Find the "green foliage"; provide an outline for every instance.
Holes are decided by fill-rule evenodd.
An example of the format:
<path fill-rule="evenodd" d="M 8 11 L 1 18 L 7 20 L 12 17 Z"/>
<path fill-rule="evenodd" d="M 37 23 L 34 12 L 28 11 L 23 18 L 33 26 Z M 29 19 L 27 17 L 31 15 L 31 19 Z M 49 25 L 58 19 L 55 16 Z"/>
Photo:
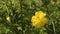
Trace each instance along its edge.
<path fill-rule="evenodd" d="M 60 0 L 0 0 L 0 34 L 60 34 Z M 44 27 L 40 28 L 36 28 L 32 26 L 31 22 L 31 18 L 37 10 L 38 12 L 40 10 L 46 13 L 48 15 L 46 16 L 48 19 L 48 25 L 47 23 Z M 5 18 L 10 17 L 10 21 L 5 20 L 7 19 Z"/>

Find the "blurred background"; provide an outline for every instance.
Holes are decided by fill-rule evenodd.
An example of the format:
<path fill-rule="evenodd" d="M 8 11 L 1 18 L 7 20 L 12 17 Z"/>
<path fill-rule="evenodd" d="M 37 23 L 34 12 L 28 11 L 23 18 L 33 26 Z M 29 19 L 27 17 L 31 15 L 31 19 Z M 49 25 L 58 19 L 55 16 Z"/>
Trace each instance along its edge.
<path fill-rule="evenodd" d="M 0 0 L 0 34 L 60 34 L 60 0 Z M 34 14 L 36 11 L 40 11 L 40 10 L 46 13 L 48 15 L 46 16 L 48 19 L 48 24 L 45 25 L 41 28 L 37 28 L 33 27 L 31 22 L 31 18 Z"/>

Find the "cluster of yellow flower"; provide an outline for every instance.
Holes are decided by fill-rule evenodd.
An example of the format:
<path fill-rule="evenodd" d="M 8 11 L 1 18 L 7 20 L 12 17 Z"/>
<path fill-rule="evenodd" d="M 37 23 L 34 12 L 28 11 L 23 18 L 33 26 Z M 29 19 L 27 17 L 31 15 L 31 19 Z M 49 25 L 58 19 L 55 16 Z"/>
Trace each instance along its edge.
<path fill-rule="evenodd" d="M 46 13 L 41 12 L 43 11 L 38 11 L 38 13 L 37 11 L 33 17 L 32 15 L 31 23 L 32 21 L 32 25 L 38 28 L 39 27 L 41 27 L 45 25 L 47 21 L 47 18 L 45 17 L 46 15 Z"/>

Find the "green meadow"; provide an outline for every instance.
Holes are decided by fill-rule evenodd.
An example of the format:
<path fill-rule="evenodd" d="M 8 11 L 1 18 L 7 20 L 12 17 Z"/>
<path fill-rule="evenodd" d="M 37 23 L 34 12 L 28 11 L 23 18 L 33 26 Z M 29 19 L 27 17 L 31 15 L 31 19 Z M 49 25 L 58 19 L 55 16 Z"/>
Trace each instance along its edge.
<path fill-rule="evenodd" d="M 60 0 L 0 0 L 0 34 L 60 34 Z M 46 13 L 46 17 L 48 20 L 47 25 L 46 23 L 43 27 L 37 28 L 33 26 L 32 25 L 31 19 L 32 17 L 35 13 L 36 12 L 38 11 L 42 11 L 42 12 Z"/>

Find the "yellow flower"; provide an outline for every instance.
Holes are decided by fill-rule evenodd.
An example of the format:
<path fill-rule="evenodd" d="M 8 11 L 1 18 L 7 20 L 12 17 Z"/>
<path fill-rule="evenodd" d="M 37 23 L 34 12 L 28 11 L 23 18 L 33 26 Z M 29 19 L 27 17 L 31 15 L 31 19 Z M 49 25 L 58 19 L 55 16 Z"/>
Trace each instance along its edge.
<path fill-rule="evenodd" d="M 6 18 L 7 21 L 10 21 L 10 17 L 8 15 Z"/>
<path fill-rule="evenodd" d="M 41 12 L 43 11 L 39 11 L 35 13 L 35 16 L 39 17 L 39 19 L 41 19 L 45 17 L 46 15 L 46 13 Z"/>
<path fill-rule="evenodd" d="M 32 15 L 31 23 L 32 21 L 32 25 L 38 28 L 39 27 L 41 27 L 45 25 L 47 21 L 47 18 L 45 17 L 46 15 L 46 13 L 41 12 L 43 11 L 38 11 L 38 13 L 37 11 L 33 17 Z"/>
<path fill-rule="evenodd" d="M 39 18 L 38 20 L 36 16 L 32 16 L 32 19 L 31 20 L 34 27 L 39 21 Z"/>

